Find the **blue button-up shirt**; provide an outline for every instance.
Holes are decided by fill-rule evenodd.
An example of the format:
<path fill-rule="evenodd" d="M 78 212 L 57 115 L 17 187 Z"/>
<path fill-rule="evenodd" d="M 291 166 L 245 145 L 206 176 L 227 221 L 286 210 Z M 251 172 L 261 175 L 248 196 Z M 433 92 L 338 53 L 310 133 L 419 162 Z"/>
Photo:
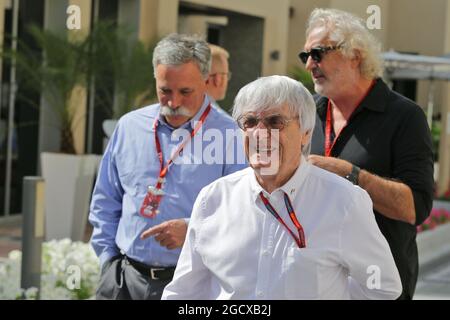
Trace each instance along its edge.
<path fill-rule="evenodd" d="M 156 152 L 154 122 L 159 121 L 157 131 L 165 164 L 180 143 L 192 130 L 209 103 L 205 97 L 202 107 L 192 119 L 177 129 L 171 127 L 159 113 L 161 105 L 155 104 L 130 112 L 120 119 L 103 156 L 92 198 L 89 219 L 94 228 L 91 243 L 100 259 L 101 264 L 122 252 L 131 258 L 146 264 L 156 266 L 175 266 L 181 249 L 170 250 L 162 246 L 152 237 L 140 240 L 141 233 L 151 227 L 173 219 L 189 219 L 193 204 L 200 190 L 205 186 L 219 178 L 247 167 L 240 130 L 230 116 L 212 107 L 201 129 L 185 147 L 179 158 L 170 166 L 163 189 L 165 193 L 159 207 L 160 213 L 154 218 L 143 218 L 139 212 L 148 187 L 155 186 L 160 172 L 160 161 Z"/>

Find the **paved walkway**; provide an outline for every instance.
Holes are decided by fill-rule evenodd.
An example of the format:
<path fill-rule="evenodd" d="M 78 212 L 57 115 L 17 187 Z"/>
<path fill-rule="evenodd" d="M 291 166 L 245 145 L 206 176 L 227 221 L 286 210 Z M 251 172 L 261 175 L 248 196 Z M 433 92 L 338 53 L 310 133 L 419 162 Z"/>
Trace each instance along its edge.
<path fill-rule="evenodd" d="M 6 219 L 0 219 L 0 257 L 7 257 L 9 252 L 13 250 L 21 250 L 22 228 L 22 220 L 20 216 L 12 216 Z M 87 223 L 86 231 L 84 239 L 85 243 L 89 241 L 92 231 L 92 227 Z"/>
<path fill-rule="evenodd" d="M 438 264 L 432 267 L 424 274 L 419 275 L 419 277 L 414 298 L 416 300 L 450 300 L 450 256 L 448 256 L 441 260 L 440 260 Z"/>

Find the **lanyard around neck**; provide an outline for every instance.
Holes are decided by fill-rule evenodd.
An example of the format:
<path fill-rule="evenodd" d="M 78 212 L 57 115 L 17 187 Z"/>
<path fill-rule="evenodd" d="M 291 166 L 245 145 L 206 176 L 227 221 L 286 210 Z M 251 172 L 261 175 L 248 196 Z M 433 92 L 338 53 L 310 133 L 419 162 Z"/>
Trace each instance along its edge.
<path fill-rule="evenodd" d="M 190 141 L 201 128 L 211 109 L 211 104 L 209 104 L 200 117 L 194 128 L 191 132 L 189 138 L 185 139 L 178 147 L 171 157 L 164 166 L 163 159 L 163 155 L 161 146 L 159 138 L 157 134 L 158 121 L 155 121 L 154 127 L 154 131 L 155 143 L 158 156 L 160 163 L 160 171 L 159 178 L 156 185 L 156 189 L 161 189 L 164 179 L 167 174 L 169 166 L 171 165 L 180 154 L 189 141 Z"/>
<path fill-rule="evenodd" d="M 194 136 L 198 132 L 202 126 L 211 109 L 210 103 L 205 110 L 200 117 L 200 118 L 191 132 L 190 136 L 181 143 L 164 166 L 163 161 L 163 157 L 161 145 L 157 133 L 158 121 L 156 120 L 154 125 L 155 139 L 155 143 L 160 164 L 160 173 L 155 187 L 149 186 L 147 193 L 144 199 L 140 209 L 140 214 L 145 217 L 153 218 L 157 215 L 159 211 L 158 209 L 164 193 L 161 189 L 162 189 L 165 178 L 168 172 L 169 167 L 180 154 L 186 145 Z"/>
<path fill-rule="evenodd" d="M 326 118 L 325 134 L 324 151 L 326 157 L 330 157 L 333 148 L 338 138 L 342 132 L 346 127 L 348 123 L 337 133 L 333 139 L 332 138 L 333 125 L 332 121 L 332 108 L 331 101 L 329 98 L 328 100 Z M 358 107 L 367 96 L 373 87 L 377 83 L 374 79 L 367 91 L 357 104 L 355 108 L 349 118 L 350 119 L 358 108 Z"/>
<path fill-rule="evenodd" d="M 306 241 L 303 228 L 299 222 L 297 218 L 294 209 L 288 196 L 284 191 L 284 200 L 289 216 L 291 220 L 295 226 L 298 232 L 298 236 L 296 236 L 294 232 L 288 227 L 281 217 L 270 203 L 268 199 L 264 196 L 262 190 L 260 193 L 260 197 L 268 211 L 284 226 L 294 239 L 297 244 L 299 248 L 306 248 Z"/>

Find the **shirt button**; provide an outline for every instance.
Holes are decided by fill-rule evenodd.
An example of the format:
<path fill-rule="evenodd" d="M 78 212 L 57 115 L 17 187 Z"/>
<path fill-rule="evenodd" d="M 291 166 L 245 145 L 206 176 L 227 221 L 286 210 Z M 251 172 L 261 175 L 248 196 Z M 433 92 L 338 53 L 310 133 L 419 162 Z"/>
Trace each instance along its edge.
<path fill-rule="evenodd" d="M 265 294 L 261 291 L 258 291 L 257 294 L 258 297 L 263 297 L 264 295 Z"/>
<path fill-rule="evenodd" d="M 266 250 L 263 251 L 263 256 L 265 257 L 269 256 L 269 252 Z"/>

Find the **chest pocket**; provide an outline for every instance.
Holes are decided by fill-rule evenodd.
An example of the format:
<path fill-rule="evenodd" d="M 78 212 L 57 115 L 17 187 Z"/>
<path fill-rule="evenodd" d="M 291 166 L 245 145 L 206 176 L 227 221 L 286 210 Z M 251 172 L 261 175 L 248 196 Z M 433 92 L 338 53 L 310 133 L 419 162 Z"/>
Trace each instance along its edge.
<path fill-rule="evenodd" d="M 122 187 L 127 195 L 131 197 L 142 196 L 145 194 L 149 185 L 155 185 L 159 174 L 159 164 L 153 164 L 148 157 L 143 157 L 139 160 L 134 156 L 123 154 L 119 154 L 116 159 L 120 182 Z"/>
<path fill-rule="evenodd" d="M 120 177 L 120 180 L 125 193 L 133 197 L 135 197 L 139 192 L 141 188 L 141 184 L 135 177 L 134 173 L 132 172 L 131 172 Z"/>

